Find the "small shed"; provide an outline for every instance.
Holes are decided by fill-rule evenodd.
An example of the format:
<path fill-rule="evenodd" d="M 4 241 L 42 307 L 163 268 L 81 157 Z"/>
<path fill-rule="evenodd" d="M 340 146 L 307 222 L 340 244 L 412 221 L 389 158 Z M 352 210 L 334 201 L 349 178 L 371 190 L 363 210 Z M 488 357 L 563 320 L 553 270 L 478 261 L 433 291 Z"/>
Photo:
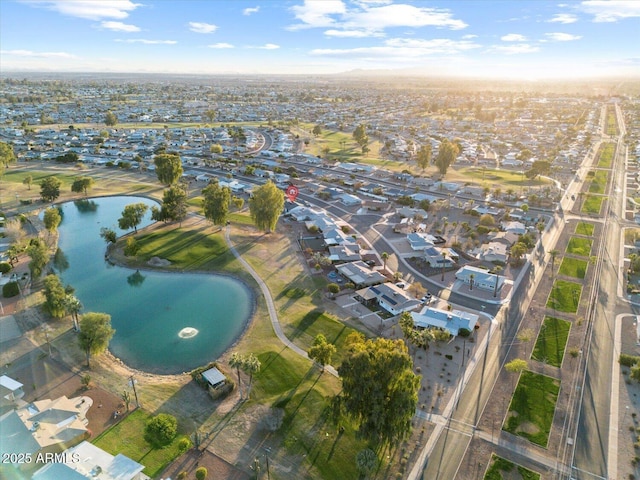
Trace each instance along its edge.
<path fill-rule="evenodd" d="M 221 387 L 225 385 L 226 381 L 226 376 L 215 367 L 213 367 L 202 373 L 202 376 L 207 382 L 211 388 L 216 389 Z"/>

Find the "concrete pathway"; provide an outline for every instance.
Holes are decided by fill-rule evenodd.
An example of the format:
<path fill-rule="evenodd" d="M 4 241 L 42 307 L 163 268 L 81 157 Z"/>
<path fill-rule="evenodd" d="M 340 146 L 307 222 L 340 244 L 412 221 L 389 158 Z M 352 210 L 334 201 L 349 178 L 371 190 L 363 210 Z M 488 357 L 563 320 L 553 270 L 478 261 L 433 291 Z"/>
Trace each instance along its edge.
<path fill-rule="evenodd" d="M 266 302 L 272 326 L 276 335 L 284 345 L 305 358 L 309 358 L 307 352 L 290 341 L 285 335 L 279 322 L 276 308 L 268 286 L 266 284 L 254 269 L 246 262 L 235 248 L 231 242 L 229 234 L 229 226 L 225 230 L 225 240 L 229 249 L 258 284 L 261 290 Z M 324 370 L 338 378 L 338 373 L 336 369 L 330 365 L 326 365 Z"/>

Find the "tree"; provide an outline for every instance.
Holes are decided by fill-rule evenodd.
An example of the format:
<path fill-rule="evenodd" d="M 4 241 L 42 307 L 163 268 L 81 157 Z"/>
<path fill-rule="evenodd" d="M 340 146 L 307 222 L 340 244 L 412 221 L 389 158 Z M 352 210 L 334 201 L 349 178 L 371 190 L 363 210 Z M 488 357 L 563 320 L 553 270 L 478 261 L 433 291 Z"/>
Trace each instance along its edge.
<path fill-rule="evenodd" d="M 71 187 L 72 192 L 77 193 L 84 193 L 85 197 L 88 193 L 88 190 L 92 188 L 95 183 L 94 179 L 91 177 L 79 177 L 74 180 Z"/>
<path fill-rule="evenodd" d="M 196 476 L 196 480 L 205 480 L 208 474 L 208 471 L 206 467 L 200 467 L 196 469 L 195 476 Z"/>
<path fill-rule="evenodd" d="M 48 248 L 45 243 L 38 239 L 32 239 L 26 250 L 27 255 L 31 258 L 29 265 L 30 272 L 32 280 L 34 281 L 40 277 L 45 267 L 49 260 L 49 253 Z"/>
<path fill-rule="evenodd" d="M 118 224 L 120 229 L 126 230 L 132 228 L 137 232 L 137 227 L 141 222 L 144 216 L 148 209 L 148 206 L 140 202 L 138 203 L 126 205 L 122 213 L 122 217 L 118 219 Z"/>
<path fill-rule="evenodd" d="M 116 331 L 111 326 L 111 319 L 110 315 L 103 313 L 90 312 L 83 315 L 80 321 L 80 331 L 78 337 L 80 347 L 85 351 L 87 362 L 87 366 L 90 367 L 90 359 L 92 355 L 98 355 L 102 353 L 107 349 L 109 342 Z"/>
<path fill-rule="evenodd" d="M 533 339 L 534 335 L 534 331 L 530 328 L 525 328 L 521 330 L 520 330 L 516 336 L 519 341 L 524 344 L 528 343 Z"/>
<path fill-rule="evenodd" d="M 106 126 L 113 126 L 117 125 L 118 121 L 117 117 L 112 111 L 108 111 L 105 116 L 105 118 L 104 122 Z"/>
<path fill-rule="evenodd" d="M 455 160 L 459 152 L 458 146 L 446 139 L 444 139 L 439 146 L 438 153 L 434 161 L 435 164 L 439 170 L 440 174 L 445 175 L 449 167 Z"/>
<path fill-rule="evenodd" d="M 227 187 L 221 187 L 217 181 L 214 181 L 201 191 L 204 197 L 203 204 L 205 217 L 215 225 L 223 225 L 226 223 L 229 210 L 229 206 L 231 198 L 231 190 Z"/>
<path fill-rule="evenodd" d="M 165 446 L 171 443 L 177 434 L 177 419 L 172 415 L 164 413 L 160 413 L 147 421 L 145 428 L 145 433 L 144 438 L 152 445 L 157 448 Z"/>
<path fill-rule="evenodd" d="M 322 129 L 321 125 L 316 125 L 313 127 L 312 134 L 317 137 L 322 134 Z"/>
<path fill-rule="evenodd" d="M 236 369 L 237 376 L 238 380 L 238 387 L 240 394 L 240 398 L 242 401 L 243 397 L 242 382 L 241 380 L 240 371 L 243 367 L 245 359 L 243 355 L 235 351 L 231 356 L 229 362 L 229 366 Z"/>
<path fill-rule="evenodd" d="M 534 161 L 529 170 L 525 171 L 524 175 L 529 179 L 534 179 L 540 175 L 548 175 L 551 171 L 551 163 L 548 161 L 542 160 Z"/>
<path fill-rule="evenodd" d="M 445 275 L 445 269 L 447 262 L 446 262 L 448 254 L 447 253 L 445 250 L 442 250 L 441 252 L 442 258 L 442 262 L 441 260 L 442 266 L 442 270 L 441 281 L 444 281 Z"/>
<path fill-rule="evenodd" d="M 77 332 L 79 330 L 78 315 L 83 307 L 79 299 L 72 294 L 67 293 L 64 299 L 64 306 L 67 313 L 71 315 L 74 326 L 74 330 Z"/>
<path fill-rule="evenodd" d="M 223 152 L 223 148 L 222 145 L 218 144 L 212 144 L 210 147 L 210 153 L 215 154 L 220 154 Z"/>
<path fill-rule="evenodd" d="M 260 371 L 261 363 L 256 356 L 252 353 L 251 353 L 244 357 L 241 368 L 245 374 L 249 375 L 249 382 L 247 390 L 247 399 L 249 399 L 251 391 L 253 376 Z"/>
<path fill-rule="evenodd" d="M 555 263 L 557 255 L 559 255 L 560 252 L 559 251 L 554 249 L 549 252 L 551 259 L 552 263 L 551 268 L 551 272 L 553 278 L 554 273 Z"/>
<path fill-rule="evenodd" d="M 511 248 L 510 252 L 510 256 L 511 262 L 515 265 L 520 265 L 522 258 L 526 253 L 528 249 L 526 245 L 522 242 L 516 242 Z"/>
<path fill-rule="evenodd" d="M 44 288 L 43 290 L 45 298 L 44 309 L 54 318 L 62 318 L 66 315 L 65 301 L 67 294 L 62 283 L 57 275 L 51 274 L 46 276 L 43 282 Z"/>
<path fill-rule="evenodd" d="M 374 451 L 368 448 L 366 448 L 358 452 L 356 456 L 356 465 L 359 471 L 365 476 L 374 470 L 377 464 L 378 459 Z"/>
<path fill-rule="evenodd" d="M 471 290 L 473 289 L 473 285 L 475 277 L 475 274 L 471 273 L 469 276 L 469 289 Z"/>
<path fill-rule="evenodd" d="M 131 400 L 131 396 L 129 391 L 125 390 L 124 390 L 121 395 L 121 397 L 125 404 L 125 408 L 127 412 L 129 411 L 129 407 Z"/>
<path fill-rule="evenodd" d="M 350 334 L 347 339 L 348 351 L 338 371 L 344 387 L 340 397 L 346 413 L 357 424 L 359 436 L 378 446 L 396 443 L 407 437 L 411 430 L 411 422 L 417 406 L 420 378 L 411 371 L 413 366 L 406 347 L 401 340 L 391 340 L 382 338 L 366 339 L 360 334 Z"/>
<path fill-rule="evenodd" d="M 104 239 L 108 244 L 115 244 L 117 239 L 117 234 L 115 230 L 105 227 L 101 227 L 100 232 L 100 237 Z"/>
<path fill-rule="evenodd" d="M 428 143 L 422 146 L 421 146 L 417 153 L 416 160 L 417 165 L 424 171 L 431 163 L 432 155 L 432 147 L 430 143 Z"/>
<path fill-rule="evenodd" d="M 499 282 L 500 272 L 502 271 L 502 267 L 498 265 L 494 267 L 494 274 L 496 275 L 494 287 L 494 291 L 493 296 L 497 298 L 497 294 Z"/>
<path fill-rule="evenodd" d="M 23 180 L 23 182 L 22 183 L 28 187 L 28 190 L 31 190 L 31 186 L 33 183 L 33 178 L 31 175 L 27 175 Z"/>
<path fill-rule="evenodd" d="M 386 271 L 386 267 L 387 261 L 389 257 L 389 253 L 385 251 L 381 253 L 381 258 L 383 261 L 383 271 Z"/>
<path fill-rule="evenodd" d="M 4 174 L 4 170 L 8 167 L 9 164 L 16 161 L 16 157 L 14 151 L 13 146 L 5 142 L 0 142 L 0 178 Z"/>
<path fill-rule="evenodd" d="M 162 204 L 160 208 L 153 206 L 152 209 L 152 219 L 165 222 L 174 221 L 179 221 L 180 223 L 186 218 L 188 206 L 187 203 L 187 195 L 185 189 L 180 185 L 173 185 L 164 191 Z"/>
<path fill-rule="evenodd" d="M 318 333 L 315 338 L 313 344 L 308 351 L 309 358 L 320 364 L 324 373 L 325 365 L 330 364 L 332 356 L 336 353 L 336 347 L 331 343 L 327 342 L 326 337 L 322 333 Z"/>
<path fill-rule="evenodd" d="M 427 290 L 425 288 L 420 282 L 414 282 L 408 287 L 407 291 L 417 298 L 422 298 L 425 294 Z"/>
<path fill-rule="evenodd" d="M 207 119 L 209 123 L 213 123 L 216 117 L 217 113 L 216 111 L 212 109 L 209 109 L 204 112 L 205 119 L 206 118 Z"/>
<path fill-rule="evenodd" d="M 181 159 L 179 155 L 174 153 L 164 153 L 154 156 L 154 163 L 158 180 L 163 184 L 168 186 L 176 183 L 181 177 L 183 172 Z"/>
<path fill-rule="evenodd" d="M 253 190 L 252 196 L 249 200 L 249 208 L 251 217 L 258 228 L 263 230 L 268 234 L 276 227 L 277 221 L 284 207 L 284 194 L 270 179 L 267 183 Z"/>
<path fill-rule="evenodd" d="M 361 124 L 357 126 L 352 135 L 355 140 L 361 147 L 368 144 L 368 136 L 366 132 L 366 128 L 365 125 Z"/>
<path fill-rule="evenodd" d="M 58 178 L 54 177 L 47 177 L 41 181 L 40 186 L 40 195 L 43 202 L 50 203 L 54 201 L 58 198 L 60 194 L 60 190 L 61 182 Z"/>
<path fill-rule="evenodd" d="M 43 222 L 45 227 L 50 234 L 56 231 L 62 219 L 58 208 L 50 207 L 45 210 L 43 218 Z"/>
<path fill-rule="evenodd" d="M 526 360 L 517 358 L 505 364 L 505 369 L 507 372 L 519 374 L 524 370 L 528 368 L 528 364 Z"/>

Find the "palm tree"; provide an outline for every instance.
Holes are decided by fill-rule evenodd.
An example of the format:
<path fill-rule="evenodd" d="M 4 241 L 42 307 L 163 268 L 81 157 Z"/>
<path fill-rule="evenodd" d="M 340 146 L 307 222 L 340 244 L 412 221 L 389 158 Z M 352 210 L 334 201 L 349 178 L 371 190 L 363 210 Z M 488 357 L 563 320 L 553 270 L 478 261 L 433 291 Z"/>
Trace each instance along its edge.
<path fill-rule="evenodd" d="M 74 330 L 77 332 L 79 330 L 78 319 L 78 315 L 83 307 L 79 299 L 73 295 L 67 294 L 64 300 L 64 305 L 67 312 L 71 315 L 73 322 L 74 326 Z"/>
<path fill-rule="evenodd" d="M 496 276 L 496 279 L 494 287 L 494 297 L 497 297 L 497 292 L 499 281 L 499 275 L 502 270 L 502 267 L 498 265 L 494 268 L 494 272 Z"/>
<path fill-rule="evenodd" d="M 240 371 L 242 369 L 244 370 L 245 357 L 237 352 L 234 352 L 231 357 L 229 363 L 230 367 L 235 368 L 237 373 L 238 381 L 238 386 L 240 394 L 240 398 L 243 399 L 242 384 L 241 380 Z"/>
<path fill-rule="evenodd" d="M 473 284 L 475 276 L 476 275 L 472 273 L 469 276 L 469 278 L 470 292 L 473 288 Z"/>
<path fill-rule="evenodd" d="M 383 270 L 386 271 L 386 264 L 389 257 L 389 255 L 386 251 L 381 253 L 381 257 L 383 261 Z"/>
<path fill-rule="evenodd" d="M 367 448 L 360 451 L 356 456 L 356 465 L 359 471 L 366 477 L 366 475 L 374 470 L 378 461 L 378 459 L 374 451 L 368 448 Z"/>
<path fill-rule="evenodd" d="M 245 373 L 249 375 L 249 383 L 247 391 L 247 399 L 249 399 L 252 383 L 253 375 L 259 372 L 261 367 L 261 363 L 258 359 L 254 354 L 250 353 L 245 359 L 243 363 L 242 369 Z"/>
<path fill-rule="evenodd" d="M 443 250 L 441 253 L 443 258 L 442 259 L 442 274 L 441 281 L 444 281 L 445 273 L 445 269 L 447 256 L 447 252 Z"/>

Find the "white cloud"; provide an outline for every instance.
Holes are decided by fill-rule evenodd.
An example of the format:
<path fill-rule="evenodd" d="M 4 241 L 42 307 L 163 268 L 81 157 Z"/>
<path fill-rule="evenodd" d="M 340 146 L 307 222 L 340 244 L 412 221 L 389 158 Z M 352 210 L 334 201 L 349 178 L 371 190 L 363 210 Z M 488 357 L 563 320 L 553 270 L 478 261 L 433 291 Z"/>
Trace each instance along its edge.
<path fill-rule="evenodd" d="M 552 41 L 573 41 L 578 40 L 582 38 L 582 36 L 565 33 L 555 32 L 553 33 L 545 33 L 545 37 Z"/>
<path fill-rule="evenodd" d="M 212 44 L 207 46 L 208 48 L 217 49 L 230 49 L 235 48 L 232 44 L 226 43 L 215 43 L 217 44 Z"/>
<path fill-rule="evenodd" d="M 404 4 L 392 4 L 368 8 L 361 11 L 349 12 L 346 16 L 346 25 L 373 30 L 381 30 L 390 27 L 421 27 L 430 26 L 446 28 L 454 30 L 466 28 L 468 25 L 462 21 L 454 18 L 448 10 L 422 7 Z"/>
<path fill-rule="evenodd" d="M 371 31 L 367 30 L 339 30 L 331 29 L 324 32 L 325 35 L 330 37 L 349 38 L 362 38 L 377 37 L 385 35 L 380 32 Z"/>
<path fill-rule="evenodd" d="M 462 35 L 462 39 L 469 39 L 478 38 L 478 35 L 472 34 Z"/>
<path fill-rule="evenodd" d="M 530 44 L 522 43 L 516 43 L 518 44 L 502 45 L 496 45 L 489 49 L 490 52 L 496 52 L 511 55 L 519 54 L 534 53 L 539 51 L 539 47 Z"/>
<path fill-rule="evenodd" d="M 72 54 L 65 52 L 36 52 L 28 50 L 1 50 L 0 53 L 2 55 L 6 55 L 24 57 L 51 58 L 69 58 L 67 59 L 79 58 Z"/>
<path fill-rule="evenodd" d="M 196 33 L 207 34 L 215 32 L 218 28 L 216 25 L 207 23 L 199 22 L 189 22 L 189 30 Z"/>
<path fill-rule="evenodd" d="M 270 43 L 264 44 L 266 45 L 255 47 L 259 49 L 272 50 L 279 49 L 280 47 L 281 46 L 274 44 Z"/>
<path fill-rule="evenodd" d="M 576 15 L 572 14 L 562 13 L 558 13 L 560 14 L 556 14 L 550 19 L 546 22 L 555 23 L 570 24 L 578 21 L 578 17 Z"/>
<path fill-rule="evenodd" d="M 421 57 L 426 57 L 436 55 L 453 55 L 480 47 L 481 46 L 470 41 L 457 41 L 449 39 L 432 39 L 428 40 L 418 39 L 395 38 L 385 41 L 383 46 L 369 47 L 362 47 L 350 49 L 317 49 L 310 51 L 311 55 L 318 56 L 345 58 L 354 58 L 374 60 L 381 59 L 403 62 L 414 60 Z"/>
<path fill-rule="evenodd" d="M 257 6 L 255 7 L 249 7 L 244 9 L 243 11 L 243 15 L 248 16 L 252 14 L 257 13 L 259 12 L 260 8 L 261 7 Z"/>
<path fill-rule="evenodd" d="M 170 45 L 177 44 L 177 41 L 173 40 L 160 40 L 138 39 L 116 39 L 115 42 L 128 43 L 139 43 L 149 45 L 163 44 Z"/>
<path fill-rule="evenodd" d="M 501 38 L 502 41 L 511 42 L 524 42 L 527 40 L 526 37 L 520 34 L 515 34 L 511 33 L 503 36 Z"/>
<path fill-rule="evenodd" d="M 127 24 L 117 21 L 102 21 L 100 25 L 102 28 L 115 31 L 126 32 L 139 32 L 141 29 L 135 25 Z"/>
<path fill-rule="evenodd" d="M 295 30 L 305 28 L 326 27 L 331 26 L 336 22 L 330 15 L 342 14 L 346 13 L 346 5 L 340 0 L 329 0 L 321 1 L 305 0 L 303 5 L 296 5 L 290 8 L 295 17 L 304 23 L 290 26 L 289 29 Z"/>
<path fill-rule="evenodd" d="M 633 0 L 588 0 L 582 2 L 578 8 L 583 12 L 594 15 L 593 22 L 616 22 L 623 19 L 628 18 L 640 17 L 640 2 Z"/>
<path fill-rule="evenodd" d="M 129 0 L 21 0 L 23 3 L 52 10 L 62 14 L 92 20 L 100 20 L 104 18 L 108 18 L 123 19 L 128 17 L 129 13 L 143 5 L 134 3 Z"/>

